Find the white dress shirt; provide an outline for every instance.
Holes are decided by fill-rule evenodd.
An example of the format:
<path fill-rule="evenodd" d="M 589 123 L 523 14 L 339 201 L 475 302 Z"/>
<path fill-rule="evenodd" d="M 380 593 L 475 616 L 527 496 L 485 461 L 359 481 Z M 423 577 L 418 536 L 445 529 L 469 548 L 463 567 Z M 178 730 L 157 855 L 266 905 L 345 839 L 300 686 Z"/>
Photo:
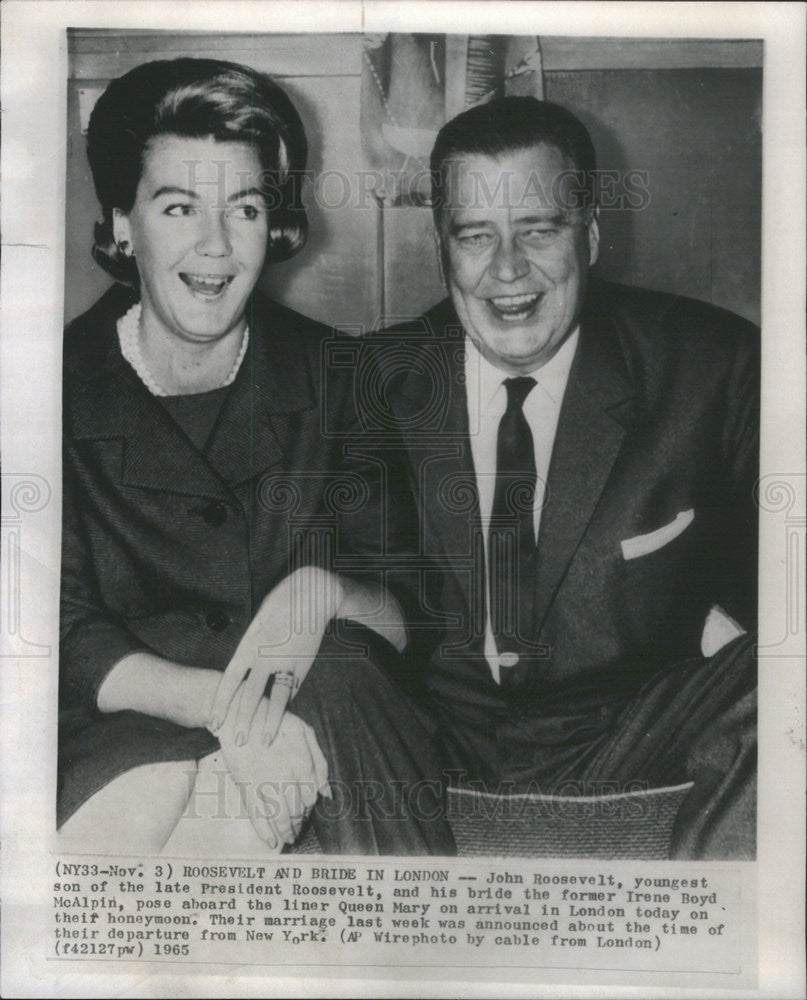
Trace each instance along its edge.
<path fill-rule="evenodd" d="M 498 427 L 507 405 L 507 392 L 502 382 L 511 375 L 493 365 L 483 357 L 472 341 L 466 336 L 465 377 L 466 381 L 470 440 L 478 492 L 487 566 L 488 531 L 495 489 Z M 539 531 L 547 477 L 560 409 L 579 337 L 579 327 L 567 339 L 552 359 L 539 369 L 528 373 L 537 383 L 525 398 L 523 412 L 532 433 L 537 477 L 533 513 L 536 540 Z M 499 658 L 490 622 L 488 585 L 485 655 L 495 680 L 499 683 Z"/>

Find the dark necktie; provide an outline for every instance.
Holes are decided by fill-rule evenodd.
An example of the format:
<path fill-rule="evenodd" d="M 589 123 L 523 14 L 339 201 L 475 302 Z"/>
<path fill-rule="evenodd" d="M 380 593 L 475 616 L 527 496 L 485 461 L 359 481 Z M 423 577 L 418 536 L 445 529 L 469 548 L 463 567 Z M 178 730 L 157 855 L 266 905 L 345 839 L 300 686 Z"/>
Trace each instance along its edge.
<path fill-rule="evenodd" d="M 530 641 L 535 581 L 536 552 L 533 510 L 537 475 L 535 463 L 533 437 L 523 411 L 523 402 L 537 382 L 531 377 L 515 377 L 504 380 L 507 396 L 507 406 L 498 429 L 496 482 L 488 538 L 489 586 L 491 627 L 499 655 L 502 687 L 506 689 L 518 686 L 525 678 L 526 664 L 522 663 Z"/>

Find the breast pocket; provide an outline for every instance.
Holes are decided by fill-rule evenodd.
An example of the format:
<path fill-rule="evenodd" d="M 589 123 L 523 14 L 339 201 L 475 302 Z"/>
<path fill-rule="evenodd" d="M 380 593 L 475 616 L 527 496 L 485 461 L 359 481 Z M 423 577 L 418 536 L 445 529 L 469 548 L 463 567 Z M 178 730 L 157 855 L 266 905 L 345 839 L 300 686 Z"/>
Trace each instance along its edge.
<path fill-rule="evenodd" d="M 623 556 L 626 561 L 638 559 L 658 551 L 670 544 L 690 526 L 694 519 L 694 509 L 688 509 L 678 513 L 674 519 L 655 530 L 623 540 L 620 545 Z"/>

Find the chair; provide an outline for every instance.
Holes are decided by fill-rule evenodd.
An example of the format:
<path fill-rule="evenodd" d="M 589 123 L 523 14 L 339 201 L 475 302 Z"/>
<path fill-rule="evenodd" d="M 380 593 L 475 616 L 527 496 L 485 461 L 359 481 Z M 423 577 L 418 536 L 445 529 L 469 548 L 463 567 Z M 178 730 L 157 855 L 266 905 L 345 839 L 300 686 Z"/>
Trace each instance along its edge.
<path fill-rule="evenodd" d="M 535 858 L 573 858 L 661 860 L 668 857 L 673 823 L 680 804 L 692 785 L 687 783 L 676 786 L 608 795 L 588 796 L 559 796 L 535 794 L 502 795 L 472 790 L 451 788 L 447 796 L 447 812 L 460 857 L 497 856 Z M 317 854 L 321 851 L 313 827 L 309 826 L 292 852 L 296 854 Z"/>

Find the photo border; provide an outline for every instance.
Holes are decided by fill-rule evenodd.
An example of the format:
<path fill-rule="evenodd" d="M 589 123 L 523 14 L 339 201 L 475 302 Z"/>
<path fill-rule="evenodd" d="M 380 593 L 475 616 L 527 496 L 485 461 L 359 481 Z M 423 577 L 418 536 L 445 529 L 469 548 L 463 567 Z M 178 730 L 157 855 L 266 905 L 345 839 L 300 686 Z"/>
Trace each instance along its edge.
<path fill-rule="evenodd" d="M 87 972 L 64 972 L 38 957 L 38 938 L 50 917 L 52 872 L 47 867 L 54 816 L 60 516 L 61 338 L 63 289 L 65 124 L 67 71 L 66 27 L 187 29 L 192 10 L 195 30 L 226 30 L 346 32 L 487 30 L 496 33 L 665 37 L 764 38 L 766 47 L 763 95 L 763 229 L 762 252 L 763 400 L 761 481 L 767 498 L 761 529 L 759 880 L 759 987 L 741 996 L 797 997 L 803 982 L 804 790 L 804 644 L 803 589 L 805 465 L 804 460 L 804 120 L 804 6 L 785 4 L 484 3 L 471 6 L 464 3 L 265 3 L 27 2 L 10 0 L 2 7 L 3 187 L 2 218 L 3 241 L 0 424 L 3 465 L 3 558 L 6 566 L 20 565 L 19 630 L 2 634 L 3 864 L 2 974 L 4 995 L 104 995 L 144 989 L 142 973 L 116 972 L 89 978 Z M 409 995 L 416 977 L 326 981 L 306 976 L 304 967 L 292 976 L 239 977 L 238 995 L 314 995 L 326 985 L 330 995 L 364 994 Z M 232 995 L 232 972 L 218 976 L 161 972 L 149 978 L 148 993 Z M 462 984 L 424 968 L 416 980 L 421 995 L 523 995 L 524 983 L 480 982 Z M 647 988 L 591 983 L 534 985 L 532 996 L 647 996 Z M 653 996 L 682 996 L 685 991 L 658 983 Z M 4 569 L 3 608 L 15 604 Z M 733 995 L 733 991 L 698 989 L 699 997 Z"/>

